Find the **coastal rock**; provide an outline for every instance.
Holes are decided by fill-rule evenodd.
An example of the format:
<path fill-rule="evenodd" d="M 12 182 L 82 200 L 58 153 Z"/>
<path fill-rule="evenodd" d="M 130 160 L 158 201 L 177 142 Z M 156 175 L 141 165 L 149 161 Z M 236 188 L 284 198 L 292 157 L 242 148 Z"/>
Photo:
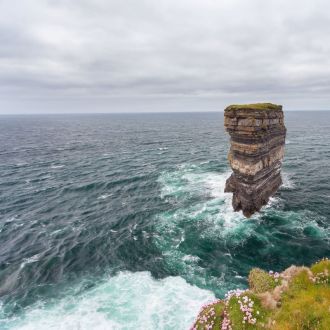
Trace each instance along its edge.
<path fill-rule="evenodd" d="M 233 172 L 226 182 L 225 192 L 233 192 L 232 204 L 235 211 L 242 211 L 245 216 L 249 217 L 256 212 L 260 210 L 262 206 L 267 204 L 271 196 L 274 195 L 282 183 L 281 174 L 281 163 L 284 156 L 284 150 L 286 131 L 282 106 L 269 103 L 257 103 L 259 104 L 236 105 L 232 105 L 226 108 L 224 112 L 224 125 L 231 138 L 231 145 L 228 157 Z"/>

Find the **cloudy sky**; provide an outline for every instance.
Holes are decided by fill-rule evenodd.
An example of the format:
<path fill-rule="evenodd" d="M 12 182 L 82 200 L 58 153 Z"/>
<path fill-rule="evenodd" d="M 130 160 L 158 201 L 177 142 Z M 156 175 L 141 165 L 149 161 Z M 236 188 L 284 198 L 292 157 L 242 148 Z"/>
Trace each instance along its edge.
<path fill-rule="evenodd" d="M 227 104 L 244 102 L 267 101 L 283 104 L 286 110 L 307 109 L 330 109 L 330 0 L 111 0 L 0 0 L 0 113 L 97 112 L 174 111 L 221 111 Z"/>

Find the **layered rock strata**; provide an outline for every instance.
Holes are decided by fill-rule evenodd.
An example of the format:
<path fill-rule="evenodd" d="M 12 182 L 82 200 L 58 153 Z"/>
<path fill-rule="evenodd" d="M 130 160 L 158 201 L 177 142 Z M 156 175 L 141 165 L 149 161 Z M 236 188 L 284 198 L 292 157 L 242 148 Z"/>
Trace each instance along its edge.
<path fill-rule="evenodd" d="M 224 125 L 231 138 L 231 145 L 228 157 L 233 172 L 226 182 L 225 192 L 233 192 L 232 204 L 235 211 L 242 211 L 245 216 L 249 217 L 254 213 L 260 210 L 262 206 L 267 204 L 271 196 L 274 195 L 282 183 L 281 174 L 281 164 L 284 154 L 284 150 L 286 131 L 283 113 L 282 106 L 269 103 L 257 103 L 259 104 L 237 105 L 232 105 L 226 108 L 224 112 Z"/>

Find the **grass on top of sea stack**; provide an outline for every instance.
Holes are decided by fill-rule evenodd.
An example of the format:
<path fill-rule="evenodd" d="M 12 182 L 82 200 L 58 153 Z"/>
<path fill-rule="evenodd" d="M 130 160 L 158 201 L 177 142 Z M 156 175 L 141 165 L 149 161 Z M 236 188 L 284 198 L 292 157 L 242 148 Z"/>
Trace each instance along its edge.
<path fill-rule="evenodd" d="M 225 111 L 238 110 L 266 110 L 264 111 L 282 110 L 282 107 L 283 106 L 270 103 L 257 103 L 253 104 L 244 104 L 238 105 L 240 104 L 232 105 L 231 105 L 225 108 Z"/>
<path fill-rule="evenodd" d="M 300 267 L 292 266 L 281 273 L 265 272 L 259 269 L 251 270 L 249 278 L 250 289 L 246 290 L 235 290 L 228 293 L 223 301 L 218 301 L 203 308 L 192 328 L 196 330 L 247 330 L 252 329 L 291 330 L 330 330 L 330 282 L 329 278 L 330 268 L 330 263 L 329 259 L 324 259 L 309 267 Z"/>

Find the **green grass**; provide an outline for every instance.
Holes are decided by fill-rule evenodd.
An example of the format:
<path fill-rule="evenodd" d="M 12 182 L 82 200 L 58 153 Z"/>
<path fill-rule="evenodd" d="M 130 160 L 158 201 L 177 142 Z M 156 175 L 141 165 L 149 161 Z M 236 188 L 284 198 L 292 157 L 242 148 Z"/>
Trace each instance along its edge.
<path fill-rule="evenodd" d="M 243 293 L 239 298 L 235 297 L 232 297 L 229 302 L 228 311 L 230 322 L 231 320 L 231 325 L 234 330 L 246 330 L 259 329 L 263 329 L 266 323 L 268 312 L 267 310 L 263 308 L 259 299 L 254 293 L 248 292 L 247 294 Z M 252 318 L 256 318 L 256 324 L 250 324 L 244 319 L 245 315 L 241 310 L 238 301 L 242 301 L 245 296 L 252 300 L 254 304 L 253 305 Z"/>
<path fill-rule="evenodd" d="M 219 301 L 207 306 L 201 311 L 195 324 L 195 329 L 202 330 L 208 329 L 217 330 L 221 329 L 222 322 L 225 314 L 229 317 L 231 330 L 250 330 L 254 329 L 289 330 L 330 330 L 330 283 L 329 277 L 330 271 L 330 260 L 324 259 L 310 266 L 310 269 L 303 267 L 290 278 L 284 277 L 275 282 L 275 278 L 266 272 L 258 268 L 252 269 L 249 275 L 249 281 L 250 289 L 240 294 L 240 297 L 232 296 L 225 304 L 225 301 Z M 272 295 L 276 286 L 281 284 L 281 281 L 283 285 L 277 289 L 278 294 L 280 292 L 279 300 L 275 307 L 268 307 L 265 298 Z M 242 304 L 246 307 L 252 308 L 250 320 L 256 318 L 256 323 L 252 324 L 243 318 L 249 315 L 241 309 Z"/>
<path fill-rule="evenodd" d="M 250 104 L 232 105 L 228 106 L 225 110 L 225 111 L 238 110 L 269 110 L 267 111 L 274 110 L 281 110 L 283 106 L 270 103 L 256 103 L 254 104 Z"/>
<path fill-rule="evenodd" d="M 330 283 L 330 260 L 326 259 L 324 259 L 316 263 L 311 266 L 311 270 L 314 275 L 316 280 L 315 282 L 318 284 Z"/>
<path fill-rule="evenodd" d="M 258 293 L 262 293 L 274 289 L 277 285 L 281 284 L 281 280 L 280 278 L 276 280 L 275 278 L 268 273 L 258 268 L 253 268 L 250 272 L 248 279 L 250 288 L 253 292 Z"/>
<path fill-rule="evenodd" d="M 216 329 L 221 329 L 221 324 L 223 316 L 224 307 L 225 307 L 224 303 L 225 302 L 219 301 L 204 308 L 200 313 L 194 325 L 195 329 L 199 330 L 203 330 L 205 329 L 207 324 L 212 324 L 213 321 L 213 328 Z M 214 311 L 214 315 L 213 313 L 212 311 Z M 206 322 L 204 321 L 206 318 Z"/>
<path fill-rule="evenodd" d="M 294 277 L 288 290 L 283 294 L 281 307 L 275 313 L 274 317 L 275 323 L 273 327 L 274 330 L 323 330 L 330 330 L 330 285 L 318 285 L 313 283 L 307 271 L 304 271 Z"/>

